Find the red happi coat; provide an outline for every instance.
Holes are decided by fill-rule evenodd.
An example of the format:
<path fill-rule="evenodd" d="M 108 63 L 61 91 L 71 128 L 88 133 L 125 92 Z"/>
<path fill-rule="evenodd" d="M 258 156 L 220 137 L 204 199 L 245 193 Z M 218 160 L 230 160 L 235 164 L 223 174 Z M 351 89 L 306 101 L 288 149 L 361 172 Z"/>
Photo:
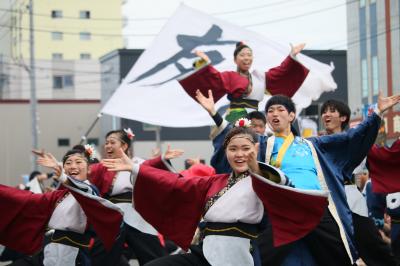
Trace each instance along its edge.
<path fill-rule="evenodd" d="M 120 225 L 122 221 L 122 213 L 112 206 L 110 202 L 95 196 L 90 195 L 72 187 L 64 187 L 55 191 L 42 194 L 34 194 L 29 191 L 21 190 L 11 187 L 0 185 L 0 212 L 3 216 L 0 220 L 0 244 L 25 254 L 33 254 L 42 248 L 46 228 L 56 206 L 56 203 L 64 197 L 67 192 L 70 192 L 79 203 L 88 219 L 88 223 L 92 225 L 107 249 L 111 248 L 115 240 L 119 234 Z"/>
<path fill-rule="evenodd" d="M 367 158 L 368 168 L 372 183 L 372 188 L 373 192 L 378 193 L 394 193 L 400 191 L 400 138 L 397 141 L 393 143 L 391 147 L 381 147 L 374 145 L 369 152 Z"/>
<path fill-rule="evenodd" d="M 195 231 L 203 213 L 207 201 L 227 185 L 229 174 L 186 178 L 179 174 L 155 168 L 148 165 L 141 165 L 135 182 L 134 195 L 135 209 L 162 234 L 184 249 L 188 249 Z M 252 175 L 252 182 L 254 191 L 262 201 L 273 226 L 274 241 L 275 245 L 282 245 L 299 239 L 308 233 L 318 225 L 325 209 L 328 205 L 327 196 L 312 195 L 312 193 L 275 184 Z"/>
<path fill-rule="evenodd" d="M 208 91 L 209 89 L 213 91 L 213 97 L 216 102 L 226 94 L 232 95 L 235 98 L 241 98 L 249 85 L 249 80 L 245 77 L 234 71 L 228 71 L 220 72 L 211 65 L 207 65 L 185 78 L 179 81 L 179 82 L 188 94 L 195 100 L 196 91 L 200 90 L 204 95 L 208 95 Z M 265 89 L 272 95 L 282 94 L 291 97 L 295 94 L 302 84 L 310 71 L 300 63 L 289 56 L 287 56 L 280 66 L 269 69 L 265 74 L 266 85 Z"/>

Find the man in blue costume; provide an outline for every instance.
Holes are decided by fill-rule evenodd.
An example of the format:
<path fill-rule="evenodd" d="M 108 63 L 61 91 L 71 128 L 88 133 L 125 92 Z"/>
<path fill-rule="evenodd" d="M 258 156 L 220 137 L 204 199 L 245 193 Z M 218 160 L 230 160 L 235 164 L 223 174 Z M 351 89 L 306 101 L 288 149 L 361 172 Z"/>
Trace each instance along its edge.
<path fill-rule="evenodd" d="M 319 226 L 311 233 L 302 239 L 290 245 L 277 248 L 273 247 L 271 233 L 268 229 L 259 239 L 259 244 L 264 265 L 352 265 L 358 257 L 352 238 L 353 232 L 351 213 L 347 203 L 343 184 L 345 173 L 351 173 L 367 154 L 374 142 L 380 126 L 381 119 L 380 115 L 389 108 L 400 102 L 400 95 L 384 98 L 380 96 L 376 110 L 356 128 L 343 133 L 306 139 L 293 135 L 291 128 L 291 124 L 295 118 L 295 106 L 289 97 L 276 95 L 272 97 L 266 105 L 267 120 L 275 135 L 269 138 L 262 136 L 260 140 L 259 160 L 264 161 L 282 169 L 285 174 L 290 178 L 295 187 L 305 189 L 321 189 L 330 191 L 329 206 Z M 217 125 L 219 130 L 213 140 L 215 150 L 211 163 L 218 173 L 228 171 L 226 160 L 222 152 L 222 139 L 231 126 L 221 119 L 214 110 L 212 97 L 206 98 L 198 92 L 197 99 L 204 108 L 210 113 Z"/>
<path fill-rule="evenodd" d="M 374 221 L 368 217 L 368 212 L 366 200 L 355 184 L 351 172 L 343 172 L 345 183 L 345 188 L 347 200 L 349 207 L 352 212 L 352 218 L 355 244 L 359 255 L 366 264 L 369 265 L 384 266 L 397 265 L 389 246 L 384 242 L 378 230 L 375 226 Z M 321 118 L 325 128 L 325 133 L 328 135 L 344 132 L 348 125 L 351 113 L 350 109 L 345 103 L 332 99 L 327 101 L 322 105 L 321 112 Z M 383 212 L 382 214 L 382 222 L 383 220 Z M 362 167 L 363 163 L 358 168 Z"/>

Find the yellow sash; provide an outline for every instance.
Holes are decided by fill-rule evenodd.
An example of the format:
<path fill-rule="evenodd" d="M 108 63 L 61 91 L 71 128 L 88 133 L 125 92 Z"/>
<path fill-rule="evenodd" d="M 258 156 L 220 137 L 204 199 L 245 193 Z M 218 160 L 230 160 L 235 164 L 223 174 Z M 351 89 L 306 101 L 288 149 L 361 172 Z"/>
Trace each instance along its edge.
<path fill-rule="evenodd" d="M 294 136 L 292 132 L 289 132 L 291 133 L 287 136 L 279 136 L 285 138 L 283 143 L 280 149 L 279 149 L 277 157 L 275 163 L 275 167 L 280 168 L 281 166 L 282 161 L 288 149 L 293 142 L 294 140 Z"/>

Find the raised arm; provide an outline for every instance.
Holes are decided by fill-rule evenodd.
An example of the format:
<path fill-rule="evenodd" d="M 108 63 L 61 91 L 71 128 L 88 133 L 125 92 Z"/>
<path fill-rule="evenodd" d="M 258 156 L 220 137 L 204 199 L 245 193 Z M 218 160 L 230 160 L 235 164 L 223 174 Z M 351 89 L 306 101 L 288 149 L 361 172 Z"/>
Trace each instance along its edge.
<path fill-rule="evenodd" d="M 296 55 L 304 49 L 305 44 L 303 42 L 302 44 L 291 46 L 291 50 L 290 55 L 285 58 L 284 60 L 279 66 L 272 68 L 267 71 L 265 76 L 266 80 L 266 91 L 273 95 L 281 94 L 290 97 L 294 95 L 301 86 L 310 71 L 298 61 L 297 62 Z"/>
<path fill-rule="evenodd" d="M 34 150 L 31 152 L 38 156 L 36 163 L 42 166 L 47 167 L 53 170 L 55 174 L 54 177 L 54 179 L 58 180 L 62 173 L 62 167 L 60 163 L 58 161 L 51 153 L 47 152 L 46 153 L 43 149 L 41 150 Z"/>
<path fill-rule="evenodd" d="M 398 95 L 387 97 L 383 97 L 381 91 L 379 94 L 377 107 L 371 115 L 369 116 L 356 127 L 350 129 L 344 133 L 324 136 L 316 138 L 311 138 L 312 141 L 318 143 L 321 148 L 328 151 L 332 160 L 346 171 L 352 172 L 357 165 L 359 165 L 366 156 L 368 152 L 374 143 L 380 127 L 381 119 L 381 115 L 387 110 L 400 102 L 400 95 Z"/>

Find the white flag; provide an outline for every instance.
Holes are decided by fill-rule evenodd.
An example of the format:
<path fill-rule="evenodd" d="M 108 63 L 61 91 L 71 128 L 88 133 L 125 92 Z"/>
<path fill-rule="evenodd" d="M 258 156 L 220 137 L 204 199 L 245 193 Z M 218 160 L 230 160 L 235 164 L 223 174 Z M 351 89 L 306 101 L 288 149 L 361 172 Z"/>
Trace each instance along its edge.
<path fill-rule="evenodd" d="M 122 83 L 105 105 L 101 112 L 107 114 L 157 125 L 172 127 L 194 127 L 212 125 L 213 122 L 206 111 L 184 91 L 176 80 L 194 69 L 192 65 L 196 57 L 193 53 L 194 49 L 206 52 L 212 58 L 213 64 L 219 71 L 232 70 L 236 69 L 233 59 L 233 53 L 236 42 L 243 41 L 252 48 L 254 57 L 253 68 L 265 71 L 280 64 L 289 53 L 290 49 L 289 44 L 283 45 L 265 38 L 256 33 L 220 20 L 194 9 L 181 5 L 163 28 L 150 47 L 146 49 L 132 68 Z M 299 110 L 309 105 L 312 100 L 317 100 L 322 92 L 336 89 L 336 84 L 331 75 L 333 67 L 319 62 L 306 56 L 300 54 L 297 59 L 311 71 L 302 86 L 293 98 Z M 229 103 L 225 96 L 217 104 L 217 108 Z M 265 101 L 259 104 L 260 110 L 264 109 Z"/>

